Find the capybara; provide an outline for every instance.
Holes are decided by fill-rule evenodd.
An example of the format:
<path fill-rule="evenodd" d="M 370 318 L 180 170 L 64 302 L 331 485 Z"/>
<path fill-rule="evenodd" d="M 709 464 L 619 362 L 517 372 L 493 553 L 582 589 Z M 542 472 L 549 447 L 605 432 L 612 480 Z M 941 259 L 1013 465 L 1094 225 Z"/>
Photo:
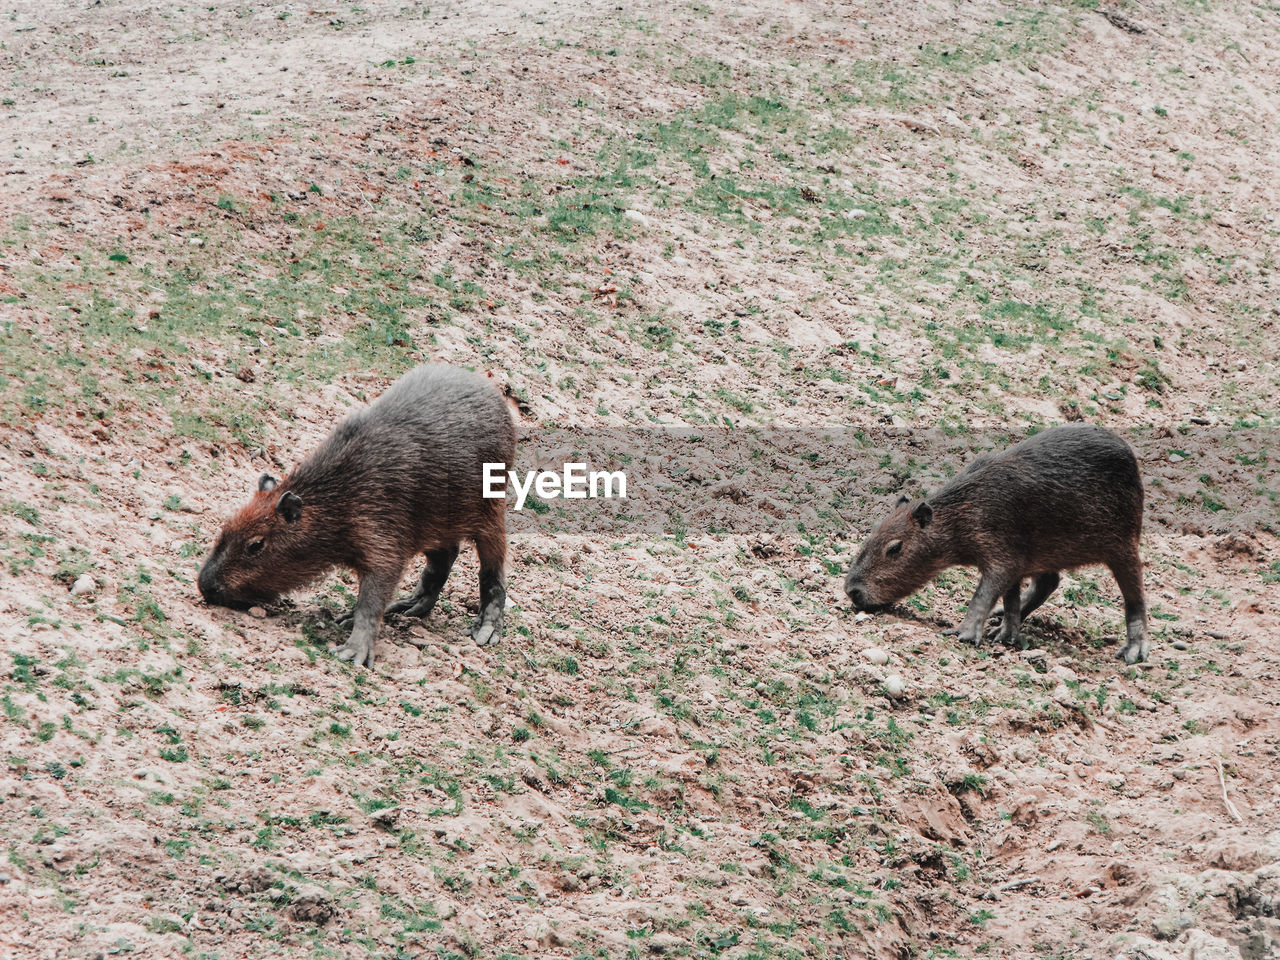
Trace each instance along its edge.
<path fill-rule="evenodd" d="M 1128 641 L 1118 654 L 1128 665 L 1148 659 L 1147 619 L 1139 545 L 1144 498 L 1137 462 L 1131 448 L 1116 435 L 1095 425 L 1069 424 L 1050 428 L 1001 452 L 983 454 L 929 498 L 913 503 L 905 496 L 866 541 L 848 572 L 843 589 L 856 610 L 876 611 L 912 593 L 943 570 L 954 565 L 977 566 L 981 577 L 958 634 L 963 641 L 976 644 L 997 599 L 1003 598 L 1004 614 L 997 641 L 1014 643 L 1022 620 L 1044 602 L 1060 582 L 1060 570 L 1105 563 L 1114 575 L 1124 599 Z M 1023 578 L 1033 578 L 1027 592 L 1020 592 Z"/>
<path fill-rule="evenodd" d="M 480 645 L 495 642 L 502 634 L 505 598 L 504 562 L 507 546 L 503 498 L 483 498 L 483 463 L 512 464 L 516 430 L 501 392 L 485 377 L 440 365 L 423 365 L 406 374 L 369 407 L 349 415 L 329 434 L 318 450 L 281 481 L 264 474 L 252 499 L 226 524 L 198 576 L 198 588 L 208 603 L 234 607 L 270 600 L 311 583 L 338 565 L 355 570 L 359 580 L 358 600 L 351 616 L 352 634 L 336 656 L 372 667 L 375 643 L 385 612 L 425 617 L 435 605 L 464 539 L 474 541 L 480 561 L 480 611 L 470 633 Z M 389 606 L 408 563 L 419 552 L 428 560 L 415 593 Z"/>

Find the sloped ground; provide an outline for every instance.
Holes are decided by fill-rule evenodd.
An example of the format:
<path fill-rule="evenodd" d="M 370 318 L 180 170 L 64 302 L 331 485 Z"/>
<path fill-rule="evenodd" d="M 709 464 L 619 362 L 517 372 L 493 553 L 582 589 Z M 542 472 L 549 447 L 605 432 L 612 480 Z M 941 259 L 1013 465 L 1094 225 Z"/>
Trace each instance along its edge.
<path fill-rule="evenodd" d="M 0 266 L 0 622 L 5 636 L 0 940 L 17 956 L 935 956 L 1261 958 L 1280 952 L 1275 418 L 1277 19 L 1266 7 L 755 4 L 630 7 L 602 4 L 171 8 L 127 2 L 57 10 L 24 3 L 5 21 Z M 200 606 L 193 576 L 219 525 L 263 471 L 285 472 L 347 411 L 426 358 L 492 371 L 520 410 L 526 468 L 583 447 L 629 469 L 631 500 L 544 504 L 513 518 L 508 637 L 483 651 L 462 639 L 476 591 L 474 563 L 464 560 L 429 623 L 390 623 L 372 672 L 327 657 L 354 582 L 338 577 L 260 617 Z M 1153 662 L 1127 669 L 1112 658 L 1122 622 L 1115 587 L 1101 571 L 1079 571 L 1027 627 L 1033 650 L 968 649 L 939 633 L 960 612 L 974 578 L 956 570 L 889 615 L 853 618 L 839 592 L 841 570 L 890 497 L 927 490 L 972 455 L 1063 419 L 1090 419 L 1126 432 L 1145 464 Z"/>

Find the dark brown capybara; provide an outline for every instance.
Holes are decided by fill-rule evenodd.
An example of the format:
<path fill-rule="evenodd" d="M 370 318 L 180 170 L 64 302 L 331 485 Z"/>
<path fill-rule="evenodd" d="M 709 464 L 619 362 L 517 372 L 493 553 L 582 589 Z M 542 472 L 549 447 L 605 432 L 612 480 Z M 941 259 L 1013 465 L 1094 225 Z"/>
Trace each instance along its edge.
<path fill-rule="evenodd" d="M 270 600 L 310 584 L 336 566 L 354 569 L 360 581 L 349 641 L 335 652 L 341 658 L 370 667 L 384 612 L 426 617 L 435 605 L 464 540 L 474 541 L 480 561 L 480 614 L 471 627 L 471 637 L 480 645 L 496 642 L 502 634 L 505 598 L 504 564 L 507 546 L 503 498 L 483 498 L 483 466 L 486 462 L 512 464 L 516 431 L 501 392 L 486 377 L 440 365 L 423 365 L 406 374 L 369 407 L 351 414 L 330 433 L 318 450 L 281 481 L 263 474 L 254 497 L 226 524 L 198 575 L 198 587 L 206 602 L 235 608 Z M 408 562 L 421 552 L 428 561 L 414 594 L 390 605 Z"/>
<path fill-rule="evenodd" d="M 1004 616 L 996 640 L 1014 643 L 1022 620 L 1046 600 L 1060 582 L 1060 571 L 1092 564 L 1106 564 L 1114 575 L 1125 602 L 1127 642 L 1117 655 L 1128 664 L 1147 660 L 1149 651 L 1141 556 L 1139 552 L 1144 496 L 1137 462 L 1131 448 L 1117 435 L 1095 425 L 1071 424 L 1050 428 L 1001 452 L 983 454 L 929 498 L 913 503 L 905 496 L 862 546 L 845 579 L 844 590 L 856 610 L 874 611 L 898 601 L 953 565 L 977 566 L 981 578 L 958 633 L 961 640 L 976 643 L 997 599 L 1003 598 Z M 1020 584 L 1028 576 L 1033 581 L 1024 594 Z"/>

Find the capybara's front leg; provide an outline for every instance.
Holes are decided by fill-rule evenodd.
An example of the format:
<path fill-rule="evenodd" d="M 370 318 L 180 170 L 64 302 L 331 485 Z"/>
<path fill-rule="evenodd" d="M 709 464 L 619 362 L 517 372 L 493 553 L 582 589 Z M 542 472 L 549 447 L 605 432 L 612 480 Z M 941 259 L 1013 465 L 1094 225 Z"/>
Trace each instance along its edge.
<path fill-rule="evenodd" d="M 1013 646 L 1018 637 L 1021 623 L 1021 595 L 1020 582 L 1015 581 L 1014 585 L 1005 593 L 1003 600 L 1003 614 L 999 628 L 991 633 L 996 644 Z"/>
<path fill-rule="evenodd" d="M 958 633 L 958 639 L 963 642 L 976 645 L 979 641 L 985 624 L 996 601 L 1009 589 L 1010 585 L 1017 586 L 1019 581 L 1016 576 L 1002 571 L 989 570 L 982 572 L 979 583 Z"/>
<path fill-rule="evenodd" d="M 394 572 L 384 570 L 360 572 L 360 584 L 358 600 L 352 615 L 353 628 L 347 643 L 335 651 L 335 656 L 361 666 L 372 667 L 374 660 L 374 648 L 379 632 L 385 610 L 404 571 L 402 567 Z"/>

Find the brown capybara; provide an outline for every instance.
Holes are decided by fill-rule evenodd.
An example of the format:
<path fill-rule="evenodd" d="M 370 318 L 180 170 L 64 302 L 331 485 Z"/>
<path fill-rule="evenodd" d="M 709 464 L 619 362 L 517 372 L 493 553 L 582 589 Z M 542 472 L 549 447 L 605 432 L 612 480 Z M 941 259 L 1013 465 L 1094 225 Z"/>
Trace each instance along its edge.
<path fill-rule="evenodd" d="M 1014 643 L 1023 618 L 1039 607 L 1060 583 L 1059 571 L 1092 564 L 1107 564 L 1116 579 L 1125 602 L 1127 642 L 1117 655 L 1128 664 L 1147 660 L 1149 652 L 1141 557 L 1139 551 L 1144 495 L 1135 455 L 1117 435 L 1094 425 L 1070 424 L 1050 428 L 1001 452 L 983 454 L 929 498 L 913 503 L 905 496 L 866 541 L 848 572 L 843 589 L 856 610 L 874 611 L 898 601 L 952 565 L 977 566 L 981 578 L 958 633 L 961 640 L 976 643 L 997 599 L 1003 598 L 1004 614 L 997 641 Z M 1026 593 L 1020 592 L 1024 577 L 1033 579 Z"/>
<path fill-rule="evenodd" d="M 369 407 L 351 414 L 330 433 L 318 450 L 281 481 L 263 474 L 254 497 L 226 524 L 198 575 L 198 588 L 208 603 L 234 607 L 270 600 L 311 583 L 337 565 L 355 570 L 360 582 L 349 641 L 335 652 L 338 657 L 372 667 L 375 643 L 385 611 L 425 617 L 434 607 L 464 540 L 474 541 L 480 561 L 480 612 L 470 631 L 477 644 L 493 643 L 501 636 L 506 595 L 503 569 L 507 545 L 503 499 L 483 498 L 483 466 L 486 462 L 512 464 L 516 431 L 501 392 L 485 377 L 440 365 L 425 365 L 410 371 Z M 422 552 L 428 561 L 414 594 L 388 606 L 410 560 Z"/>

